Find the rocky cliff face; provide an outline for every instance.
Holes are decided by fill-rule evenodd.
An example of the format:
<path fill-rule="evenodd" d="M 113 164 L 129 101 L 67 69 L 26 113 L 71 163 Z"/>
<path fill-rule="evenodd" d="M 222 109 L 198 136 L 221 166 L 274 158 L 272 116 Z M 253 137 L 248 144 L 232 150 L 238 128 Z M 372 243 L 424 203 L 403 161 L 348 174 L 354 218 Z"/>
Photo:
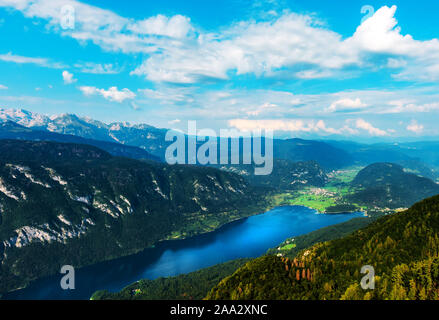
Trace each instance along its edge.
<path fill-rule="evenodd" d="M 209 226 L 222 224 L 238 217 L 258 212 L 264 199 L 240 176 L 211 168 L 188 166 L 171 166 L 151 161 L 147 162 L 113 157 L 107 153 L 91 146 L 48 142 L 4 141 L 0 142 L 0 292 L 11 289 L 29 280 L 57 270 L 61 264 L 83 265 L 134 252 L 149 246 L 162 239 L 187 236 L 209 230 Z"/>

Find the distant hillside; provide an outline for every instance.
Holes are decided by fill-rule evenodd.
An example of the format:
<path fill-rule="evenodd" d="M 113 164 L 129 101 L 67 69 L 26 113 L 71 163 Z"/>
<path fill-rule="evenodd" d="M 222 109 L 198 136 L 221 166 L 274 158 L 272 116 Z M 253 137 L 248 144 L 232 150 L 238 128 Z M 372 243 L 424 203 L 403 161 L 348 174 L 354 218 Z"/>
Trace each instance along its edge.
<path fill-rule="evenodd" d="M 223 165 L 215 166 L 222 170 L 238 174 L 246 178 L 252 185 L 273 188 L 284 191 L 301 189 L 306 186 L 310 186 L 321 187 L 325 185 L 328 180 L 328 178 L 324 171 L 316 161 L 299 162 L 295 162 L 279 159 L 274 159 L 272 174 L 266 175 L 254 175 L 254 165 Z"/>
<path fill-rule="evenodd" d="M 136 147 L 124 145 L 119 143 L 88 139 L 72 135 L 62 134 L 28 128 L 11 121 L 0 123 L 0 139 L 14 139 L 19 140 L 42 141 L 52 141 L 68 143 L 85 144 L 97 147 L 108 152 L 114 156 L 126 157 L 136 159 L 145 159 L 149 160 L 160 161 L 160 158 L 153 155 L 143 149 Z"/>
<path fill-rule="evenodd" d="M 93 300 L 193 300 L 191 299 L 199 300 L 203 299 L 212 288 L 222 279 L 230 275 L 251 259 L 238 259 L 227 262 L 186 274 L 179 275 L 174 277 L 160 278 L 153 280 L 144 279 L 130 285 L 119 292 L 115 293 L 111 293 L 105 290 L 98 291 L 90 298 Z"/>
<path fill-rule="evenodd" d="M 110 142 L 114 142 L 128 146 L 138 147 L 159 158 L 164 161 L 166 149 L 172 142 L 165 141 L 165 136 L 168 130 L 156 128 L 146 124 L 131 124 L 124 122 L 117 122 L 108 124 L 87 118 L 79 117 L 73 114 L 65 114 L 49 117 L 24 110 L 0 109 L 0 121 L 6 122 L 11 121 L 23 126 L 37 130 L 42 130 L 67 135 L 71 135 L 93 140 L 98 140 Z M 325 169 L 333 169 L 340 168 L 353 163 L 352 155 L 341 149 L 324 142 L 298 139 L 289 139 L 285 140 L 277 139 L 273 141 L 274 149 L 274 158 L 286 160 L 294 162 L 305 161 L 316 161 Z"/>
<path fill-rule="evenodd" d="M 353 164 L 353 157 L 343 150 L 324 142 L 298 139 L 287 139 L 285 140 L 276 140 L 274 144 L 274 154 L 275 158 L 289 160 L 294 162 L 303 161 L 308 161 L 312 160 L 317 161 L 320 165 L 326 169 L 332 169 L 344 167 Z"/>
<path fill-rule="evenodd" d="M 329 144 L 348 153 L 358 165 L 367 165 L 379 162 L 388 162 L 401 164 L 407 168 L 413 169 L 412 166 L 415 165 L 419 168 L 419 164 L 430 167 L 437 168 L 439 167 L 439 141 L 402 143 L 385 143 L 365 144 L 348 141 L 325 141 Z M 426 176 L 430 178 L 434 177 Z"/>
<path fill-rule="evenodd" d="M 208 295 L 207 299 L 310 299 L 314 300 L 333 299 L 427 299 L 438 300 L 439 293 L 439 195 L 418 203 L 408 210 L 378 219 L 367 227 L 342 238 L 318 244 L 300 252 L 292 259 L 270 255 L 252 260 L 239 269 L 232 275 L 222 280 Z M 375 290 L 363 290 L 360 286 L 360 281 L 364 275 L 359 272 L 364 265 L 374 266 L 375 274 Z"/>
<path fill-rule="evenodd" d="M 72 135 L 88 139 L 119 143 L 131 146 L 139 147 L 147 151 L 151 154 L 163 160 L 166 147 L 168 144 L 164 139 L 167 129 L 160 129 L 144 124 L 134 125 L 124 122 L 117 122 L 108 124 L 88 118 L 79 117 L 73 114 L 63 114 L 50 117 L 25 110 L 3 109 L 0 108 L 0 118 L 3 122 L 10 121 L 14 122 L 29 128 L 67 135 Z"/>
<path fill-rule="evenodd" d="M 137 252 L 163 239 L 176 239 L 210 231 L 227 222 L 266 210 L 265 196 L 238 175 L 207 167 L 185 166 L 173 166 L 151 161 L 147 162 L 115 157 L 93 146 L 40 141 L 0 140 L 0 293 L 25 285 L 30 280 L 59 271 L 59 266 L 66 264 L 81 266 Z"/>
<path fill-rule="evenodd" d="M 240 267 L 252 259 L 237 259 L 228 262 L 216 265 L 212 267 L 202 269 L 194 272 L 173 277 L 161 278 L 154 280 L 140 280 L 128 286 L 119 292 L 111 293 L 105 290 L 97 291 L 91 299 L 96 300 L 116 299 L 125 300 L 139 300 L 143 299 L 147 300 L 166 299 L 172 300 L 177 299 L 203 299 L 208 293 L 214 287 L 223 279 L 231 275 Z M 304 235 L 298 236 L 288 240 L 279 246 L 283 247 L 286 246 L 290 249 L 277 250 L 278 248 L 269 249 L 268 254 L 284 254 L 289 257 L 294 256 L 300 251 L 313 245 L 319 242 L 340 238 L 372 223 L 376 219 L 368 218 L 356 218 L 349 221 L 317 230 Z M 293 242 L 295 246 L 289 245 Z"/>
<path fill-rule="evenodd" d="M 428 178 L 434 181 L 436 181 L 439 177 L 439 171 L 428 166 L 422 162 L 418 160 L 403 160 L 396 163 L 404 167 L 404 171 L 416 174 L 417 175 Z M 438 152 L 439 154 L 439 149 Z"/>
<path fill-rule="evenodd" d="M 377 163 L 369 166 L 360 171 L 353 181 L 351 185 L 359 190 L 355 194 L 350 196 L 351 201 L 361 204 L 366 204 L 392 208 L 408 207 L 423 199 L 439 194 L 439 185 L 434 182 L 430 179 L 411 173 L 405 172 L 402 166 L 390 163 Z"/>

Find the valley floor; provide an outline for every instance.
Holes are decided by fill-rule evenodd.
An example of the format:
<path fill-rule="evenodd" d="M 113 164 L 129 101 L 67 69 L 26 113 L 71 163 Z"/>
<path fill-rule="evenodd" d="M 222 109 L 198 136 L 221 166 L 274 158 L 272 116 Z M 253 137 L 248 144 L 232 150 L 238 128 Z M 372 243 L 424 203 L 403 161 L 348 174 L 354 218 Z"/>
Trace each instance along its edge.
<path fill-rule="evenodd" d="M 364 168 L 356 165 L 355 167 L 334 171 L 328 174 L 329 182 L 323 187 L 306 187 L 297 191 L 283 192 L 272 195 L 272 201 L 276 206 L 289 205 L 296 205 L 308 207 L 316 210 L 322 213 L 340 213 L 361 211 L 367 215 L 388 214 L 404 210 L 408 208 L 402 208 L 394 210 L 384 207 L 380 207 L 368 205 L 362 205 L 351 201 L 348 197 L 355 194 L 358 190 L 350 186 L 350 184 L 358 173 Z"/>

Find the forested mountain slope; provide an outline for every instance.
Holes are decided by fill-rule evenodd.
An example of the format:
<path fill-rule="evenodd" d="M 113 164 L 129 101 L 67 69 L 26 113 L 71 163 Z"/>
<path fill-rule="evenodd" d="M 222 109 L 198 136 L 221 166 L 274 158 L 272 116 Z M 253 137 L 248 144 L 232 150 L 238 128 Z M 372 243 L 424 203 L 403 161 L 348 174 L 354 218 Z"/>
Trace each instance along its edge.
<path fill-rule="evenodd" d="M 439 195 L 416 204 L 408 210 L 381 218 L 370 225 L 345 237 L 315 245 L 298 253 L 294 259 L 268 255 L 251 261 L 236 271 L 233 275 L 222 280 L 208 295 L 207 299 L 439 299 Z M 364 290 L 359 286 L 363 276 L 360 272 L 364 265 L 373 266 L 376 274 L 374 290 Z"/>
<path fill-rule="evenodd" d="M 61 134 L 47 131 L 37 130 L 25 127 L 11 121 L 0 123 L 0 139 L 10 139 L 36 141 L 51 141 L 67 143 L 85 144 L 94 146 L 108 152 L 114 156 L 126 157 L 136 159 L 144 159 L 160 161 L 160 158 L 153 155 L 143 149 L 137 147 L 125 145 L 115 142 L 104 141 L 84 138 L 78 136 L 66 134 Z"/>
<path fill-rule="evenodd" d="M 323 187 L 328 180 L 328 178 L 325 172 L 316 161 L 294 162 L 288 160 L 274 159 L 273 164 L 273 169 L 271 173 L 267 175 L 255 175 L 254 165 L 219 165 L 214 167 L 220 168 L 222 170 L 238 174 L 246 178 L 252 185 L 256 186 L 272 188 L 282 192 L 293 190 L 297 190 L 308 186 Z"/>
<path fill-rule="evenodd" d="M 349 197 L 351 201 L 362 204 L 374 205 L 382 207 L 397 208 L 408 207 L 421 200 L 439 194 L 439 185 L 430 179 L 407 172 L 400 165 L 389 163 L 376 163 L 369 166 L 360 171 L 352 182 L 352 186 L 359 190 Z"/>
<path fill-rule="evenodd" d="M 4 122 L 11 121 L 28 128 L 66 135 L 72 135 L 88 139 L 119 143 L 128 146 L 133 146 L 138 147 L 159 158 L 164 162 L 166 149 L 172 142 L 164 140 L 168 129 L 161 129 L 145 124 L 131 124 L 124 122 L 116 122 L 108 124 L 88 118 L 84 118 L 73 114 L 65 114 L 48 117 L 44 115 L 23 110 L 5 109 L 0 108 L 0 122 Z M 328 143 L 318 141 L 298 139 L 273 139 L 274 158 L 286 160 L 293 162 L 306 161 L 316 161 L 325 169 L 333 169 L 342 167 L 353 164 L 353 157 L 347 152 Z M 217 145 L 221 143 L 220 138 L 217 138 Z M 239 143 L 242 145 L 243 137 Z M 240 153 L 242 153 L 242 146 L 241 146 Z"/>
<path fill-rule="evenodd" d="M 136 252 L 163 239 L 180 238 L 212 230 L 229 221 L 263 211 L 266 207 L 265 196 L 246 182 L 241 176 L 206 167 L 186 166 L 172 166 L 152 161 L 141 161 L 114 157 L 102 150 L 87 145 L 9 140 L 0 140 L 0 293 L 25 285 L 27 281 L 58 271 L 61 265 L 68 264 L 80 266 Z"/>

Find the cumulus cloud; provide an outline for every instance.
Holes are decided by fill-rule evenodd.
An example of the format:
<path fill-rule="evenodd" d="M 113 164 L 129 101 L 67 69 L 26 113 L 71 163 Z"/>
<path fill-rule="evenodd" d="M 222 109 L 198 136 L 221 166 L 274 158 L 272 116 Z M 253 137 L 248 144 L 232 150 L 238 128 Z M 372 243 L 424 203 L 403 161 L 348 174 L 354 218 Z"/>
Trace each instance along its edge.
<path fill-rule="evenodd" d="M 180 15 L 176 15 L 171 17 L 167 17 L 163 15 L 157 15 L 157 16 L 146 19 L 132 23 L 127 28 L 137 34 L 146 34 L 153 35 L 166 36 L 176 38 L 182 38 L 186 37 L 189 32 L 193 30 L 193 28 L 190 22 L 190 19 L 184 16 Z"/>
<path fill-rule="evenodd" d="M 74 75 L 66 70 L 62 72 L 62 76 L 63 78 L 64 84 L 71 84 L 77 81 L 77 79 L 74 79 Z"/>
<path fill-rule="evenodd" d="M 388 62 L 383 66 L 395 71 L 395 79 L 412 79 L 422 81 L 439 80 L 439 41 L 435 39 L 424 41 L 415 40 L 410 34 L 403 35 L 395 17 L 397 8 L 385 6 L 376 11 L 374 15 L 360 25 L 352 36 L 344 39 L 340 34 L 330 30 L 314 16 L 283 11 L 259 21 L 242 21 L 221 29 L 221 32 L 206 32 L 196 29 L 191 23 L 189 18 L 181 15 L 168 16 L 158 15 L 141 20 L 137 20 L 123 17 L 111 11 L 72 0 L 49 1 L 45 0 L 22 0 L 18 1 L 0 0 L 0 6 L 13 8 L 22 12 L 26 17 L 45 19 L 48 27 L 65 36 L 69 36 L 81 42 L 92 42 L 105 50 L 128 53 L 145 53 L 145 61 L 130 74 L 143 76 L 152 81 L 188 84 L 211 79 L 219 80 L 228 79 L 232 75 L 251 74 L 268 77 L 275 76 L 278 72 L 302 79 L 312 79 L 330 77 L 347 67 L 369 68 L 372 60 L 368 57 L 389 55 Z M 63 30 L 59 27 L 61 18 L 59 8 L 67 4 L 73 6 L 76 12 L 76 22 L 74 30 Z"/>
<path fill-rule="evenodd" d="M 387 54 L 394 57 L 388 58 L 387 67 L 391 69 L 404 69 L 394 75 L 398 79 L 412 78 L 418 80 L 435 79 L 439 74 L 439 41 L 435 39 L 428 41 L 417 41 L 410 35 L 402 35 L 395 16 L 396 6 L 389 7 L 384 6 L 359 26 L 353 36 L 343 40 L 340 35 L 323 27 L 321 22 L 309 16 L 286 12 L 270 21 L 254 22 L 242 22 L 231 27 L 221 34 L 200 34 L 196 41 L 186 42 L 177 48 L 167 48 L 161 52 L 152 54 L 131 74 L 144 75 L 148 80 L 181 83 L 192 83 L 208 78 L 227 79 L 231 70 L 238 75 L 252 73 L 256 75 L 272 76 L 279 70 L 296 66 L 309 66 L 309 69 L 291 73 L 292 78 L 311 79 L 331 77 L 335 71 L 348 66 L 364 67 L 367 56 Z M 328 49 L 322 51 L 323 47 Z"/>
<path fill-rule="evenodd" d="M 366 52 L 380 54 L 389 54 L 395 56 L 387 61 L 390 68 L 404 68 L 401 72 L 395 75 L 395 77 L 403 80 L 435 80 L 439 79 L 439 63 L 437 62 L 439 58 L 439 40 L 435 39 L 424 41 L 415 40 L 411 35 L 403 35 L 395 17 L 397 6 L 390 7 L 384 6 L 377 11 L 373 16 L 362 23 L 357 29 L 352 38 L 345 40 L 349 45 L 356 48 L 362 52 Z"/>
<path fill-rule="evenodd" d="M 230 70 L 239 75 L 253 73 L 257 75 L 270 75 L 282 68 L 297 65 L 315 65 L 322 69 L 339 68 L 357 62 L 357 57 L 344 45 L 339 34 L 320 27 L 320 22 L 310 17 L 293 13 L 288 13 L 272 21 L 256 22 L 242 22 L 231 27 L 221 34 L 200 34 L 196 40 L 187 42 L 183 46 L 152 55 L 139 67 L 132 74 L 145 75 L 149 80 L 182 83 L 193 83 L 203 79 L 228 79 Z M 297 72 L 296 76 L 302 78 L 316 78 L 328 76 L 328 71 L 316 71 L 311 69 L 306 71 Z M 320 50 L 323 46 L 328 50 Z"/>
<path fill-rule="evenodd" d="M 348 133 L 352 134 L 357 133 L 357 131 L 346 126 L 338 129 L 327 127 L 325 122 L 322 120 L 314 121 L 316 120 L 288 119 L 290 120 L 276 119 L 255 120 L 243 119 L 232 119 L 228 121 L 228 125 L 233 128 L 243 131 L 262 130 L 282 131 L 293 132 L 319 133 L 326 134 L 337 134 Z"/>
<path fill-rule="evenodd" d="M 341 111 L 348 112 L 353 112 L 366 107 L 367 105 L 360 100 L 359 98 L 353 99 L 348 98 L 344 98 L 336 101 L 331 104 L 326 110 L 328 112 L 337 112 Z"/>
<path fill-rule="evenodd" d="M 47 27 L 66 36 L 71 37 L 81 42 L 91 42 L 101 47 L 106 50 L 128 53 L 142 52 L 147 53 L 157 51 L 161 44 L 166 44 L 169 39 L 161 39 L 157 36 L 176 37 L 181 37 L 191 29 L 189 19 L 180 15 L 170 17 L 158 16 L 140 21 L 123 17 L 109 10 L 103 9 L 74 0 L 61 0 L 57 1 L 43 0 L 22 0 L 18 1 L 4 0 L 0 0 L 0 6 L 12 8 L 21 11 L 25 17 L 32 18 L 39 18 L 47 21 Z M 65 4 L 73 7 L 75 11 L 75 28 L 71 30 L 63 30 L 61 27 L 61 9 Z"/>
<path fill-rule="evenodd" d="M 424 129 L 424 126 L 419 124 L 418 123 L 416 120 L 412 120 L 410 124 L 406 127 L 407 130 L 415 133 L 418 134 L 422 133 Z"/>
<path fill-rule="evenodd" d="M 356 122 L 356 128 L 367 131 L 370 135 L 377 136 L 385 136 L 389 134 L 385 131 L 375 127 L 370 123 L 362 119 L 357 119 Z"/>
<path fill-rule="evenodd" d="M 7 86 L 0 84 L 0 90 L 6 90 L 9 88 Z"/>
<path fill-rule="evenodd" d="M 135 98 L 136 94 L 126 88 L 120 90 L 119 91 L 117 87 L 111 87 L 107 90 L 94 87 L 90 86 L 82 86 L 78 89 L 80 89 L 84 95 L 89 96 L 96 94 L 98 94 L 105 98 L 105 99 L 113 102 L 117 102 L 121 103 L 126 100 L 130 100 Z"/>

